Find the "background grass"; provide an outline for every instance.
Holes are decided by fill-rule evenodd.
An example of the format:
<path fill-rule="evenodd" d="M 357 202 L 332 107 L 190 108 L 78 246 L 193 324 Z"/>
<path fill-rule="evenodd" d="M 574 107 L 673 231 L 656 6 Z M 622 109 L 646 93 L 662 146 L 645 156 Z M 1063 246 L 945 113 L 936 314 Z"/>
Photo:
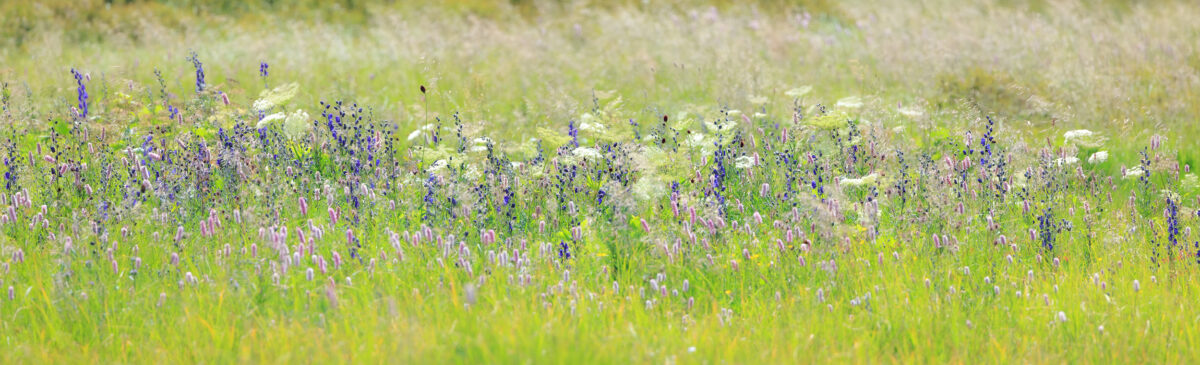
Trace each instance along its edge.
<path fill-rule="evenodd" d="M 988 116 L 997 120 L 997 133 L 1025 166 L 1036 166 L 1040 151 L 1064 155 L 1063 131 L 1086 128 L 1106 135 L 1110 161 L 1088 168 L 1096 177 L 1048 199 L 1061 217 L 1089 202 L 1099 210 L 1070 217 L 1078 226 L 1049 254 L 1023 235 L 1038 222 L 1019 207 L 968 199 L 967 210 L 995 210 L 1020 250 L 991 249 L 991 235 L 979 229 L 981 215 L 966 218 L 950 213 L 959 198 L 941 190 L 924 193 L 917 209 L 888 205 L 879 238 L 867 244 L 856 224 L 837 224 L 835 236 L 814 238 L 831 248 L 807 255 L 807 266 L 769 247 L 779 233 L 730 234 L 714 244 L 715 265 L 698 256 L 676 263 L 635 244 L 629 270 L 620 277 L 605 243 L 673 241 L 681 232 L 649 234 L 603 210 L 586 210 L 586 233 L 569 268 L 537 247 L 569 236 L 565 228 L 538 235 L 529 224 L 511 238 L 530 238 L 531 267 L 490 267 L 483 285 L 432 247 L 409 248 L 405 262 L 371 268 L 355 263 L 310 282 L 297 272 L 271 283 L 272 262 L 244 254 L 259 227 L 235 227 L 181 248 L 166 238 L 176 224 L 149 214 L 121 217 L 134 234 L 104 243 L 77 241 L 89 254 L 64 255 L 60 243 L 15 227 L 0 238 L 6 265 L 0 276 L 0 290 L 12 287 L 14 299 L 0 298 L 0 362 L 534 363 L 1051 362 L 1195 362 L 1197 269 L 1186 257 L 1154 262 L 1153 243 L 1164 240 L 1161 200 L 1137 210 L 1124 204 L 1128 195 L 1159 199 L 1158 189 L 1180 190 L 1187 227 L 1195 226 L 1193 194 L 1178 189 L 1179 173 L 1155 175 L 1154 191 L 1120 178 L 1124 168 L 1136 166 L 1154 134 L 1168 141 L 1154 164 L 1196 165 L 1200 116 L 1200 6 L 1193 2 L 957 1 L 638 2 L 512 1 L 53 1 L 0 3 L 0 81 L 6 82 L 3 121 L 24 152 L 32 150 L 76 103 L 71 67 L 90 75 L 93 131 L 139 136 L 155 129 L 230 124 L 232 119 L 195 100 L 190 51 L 203 61 L 210 88 L 229 95 L 231 115 L 246 114 L 261 91 L 294 81 L 301 87 L 289 107 L 319 114 L 320 101 L 349 100 L 405 133 L 436 118 L 461 117 L 469 134 L 489 136 L 514 155 L 524 141 L 600 113 L 606 122 L 727 115 L 729 109 L 788 122 L 796 104 L 834 106 L 845 97 L 862 98 L 855 118 L 887 138 L 885 145 L 924 150 L 935 163 L 968 130 L 979 136 Z M 788 208 L 756 198 L 758 182 L 783 180 L 779 172 L 731 183 L 730 194 L 748 207 L 729 218 L 748 222 L 750 211 L 785 220 Z M 375 217 L 359 233 L 365 241 L 384 242 L 383 228 L 417 230 L 423 219 L 412 209 Z M 928 235 L 956 231 L 969 248 L 953 254 L 929 247 Z M 661 272 L 675 290 L 688 278 L 691 291 L 657 300 L 647 281 Z M 662 199 L 639 206 L 636 214 L 651 222 L 676 221 Z M 168 104 L 183 106 L 186 124 L 165 123 L 159 92 Z M 47 200 L 56 219 L 95 205 Z M 413 188 L 396 193 L 401 205 L 421 200 L 420 182 L 406 181 Z M 305 220 L 286 208 L 278 223 L 301 226 Z M 783 93 L 806 84 L 813 90 L 797 100 Z M 117 271 L 110 270 L 105 245 L 115 245 Z M 700 166 L 697 154 L 675 160 L 680 165 Z M 128 272 L 135 255 L 145 263 L 139 275 Z M 899 114 L 900 106 L 924 110 L 917 118 Z M 259 61 L 270 63 L 270 78 L 258 77 Z M 466 306 L 466 287 L 478 290 L 476 303 Z M 253 217 L 256 225 L 269 221 L 266 207 Z M 471 233 L 469 223 L 437 221 Z M 515 285 L 523 274 L 533 274 L 532 285 Z M 31 185 L 42 176 L 31 172 L 21 180 Z M 226 242 L 235 247 L 232 256 L 218 252 Z M 185 272 L 200 276 L 196 284 L 185 283 Z M 1112 187 L 1099 182 L 1106 175 L 1118 178 Z M 172 251 L 184 259 L 172 266 Z"/>

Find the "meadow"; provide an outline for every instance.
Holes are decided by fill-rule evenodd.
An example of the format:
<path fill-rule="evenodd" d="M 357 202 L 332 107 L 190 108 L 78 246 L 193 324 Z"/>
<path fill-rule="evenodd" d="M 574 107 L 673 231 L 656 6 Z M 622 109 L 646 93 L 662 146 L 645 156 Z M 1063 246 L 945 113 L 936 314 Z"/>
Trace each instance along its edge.
<path fill-rule="evenodd" d="M 364 1 L 45 0 L 0 2 L 0 322 L 1 363 L 1190 363 L 1200 361 L 1200 281 L 1200 179 L 1192 170 L 1200 156 L 1200 6 L 1186 1 L 691 1 Z"/>

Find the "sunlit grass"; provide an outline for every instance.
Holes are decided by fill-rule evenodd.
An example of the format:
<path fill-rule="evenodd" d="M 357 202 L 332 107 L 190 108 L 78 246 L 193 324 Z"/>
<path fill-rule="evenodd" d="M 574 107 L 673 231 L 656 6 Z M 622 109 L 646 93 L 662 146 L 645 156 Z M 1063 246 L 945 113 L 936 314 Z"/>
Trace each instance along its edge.
<path fill-rule="evenodd" d="M 1199 7 L 1189 3 L 931 2 L 667 3 L 450 2 L 443 4 L 316 3 L 285 9 L 265 3 L 173 2 L 150 4 L 0 3 L 1 100 L 0 170 L 0 362 L 243 363 L 476 363 L 1117 362 L 1186 363 L 1195 361 L 1198 276 L 1196 145 Z"/>

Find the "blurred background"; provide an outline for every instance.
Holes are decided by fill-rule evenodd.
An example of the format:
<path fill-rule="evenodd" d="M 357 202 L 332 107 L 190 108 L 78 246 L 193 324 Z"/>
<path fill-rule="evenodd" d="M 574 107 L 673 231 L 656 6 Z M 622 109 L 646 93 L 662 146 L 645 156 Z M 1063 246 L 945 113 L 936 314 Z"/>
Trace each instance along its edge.
<path fill-rule="evenodd" d="M 1192 161 L 1200 129 L 1200 21 L 1200 4 L 1192 1 L 972 1 L 929 0 L 839 1 L 539 1 L 199 0 L 155 1 L 48 0 L 0 2 L 0 81 L 6 82 L 5 96 L 12 122 L 34 124 L 66 111 L 74 97 L 71 67 L 92 76 L 99 108 L 113 107 L 119 97 L 138 102 L 139 95 L 164 90 L 175 98 L 192 90 L 193 65 L 185 59 L 194 51 L 207 69 L 208 83 L 228 95 L 235 104 L 249 104 L 263 89 L 291 81 L 300 84 L 296 105 L 315 109 L 319 100 L 351 100 L 370 107 L 378 118 L 415 124 L 427 110 L 437 116 L 458 112 L 476 128 L 494 130 L 499 138 L 526 138 L 542 127 L 560 129 L 569 121 L 600 109 L 618 118 L 648 120 L 666 114 L 703 116 L 730 109 L 760 112 L 783 121 L 790 120 L 795 105 L 831 104 L 849 97 L 863 104 L 857 117 L 911 136 L 957 133 L 991 115 L 1004 126 L 1003 132 L 1036 146 L 1078 127 L 1113 135 L 1114 155 L 1132 158 L 1155 133 L 1166 135 Z M 270 63 L 269 79 L 259 77 L 260 62 Z M 426 84 L 431 94 L 423 101 L 418 86 Z M 161 70 L 166 83 L 159 86 L 154 70 Z M 786 91 L 812 88 L 798 98 Z"/>

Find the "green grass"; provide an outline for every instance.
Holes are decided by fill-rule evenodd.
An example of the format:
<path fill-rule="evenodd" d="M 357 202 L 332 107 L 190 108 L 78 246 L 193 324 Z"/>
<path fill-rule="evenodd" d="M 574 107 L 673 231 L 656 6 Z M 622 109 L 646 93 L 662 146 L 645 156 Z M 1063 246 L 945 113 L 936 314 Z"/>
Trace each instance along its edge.
<path fill-rule="evenodd" d="M 1197 229 L 1197 143 L 1200 7 L 1190 3 L 996 1 L 968 3 L 931 1 L 586 3 L 549 1 L 416 3 L 360 1 L 318 2 L 285 6 L 268 1 L 59 2 L 0 4 L 0 122 L 4 180 L 0 182 L 0 362 L 7 363 L 1134 363 L 1189 363 L 1197 360 Z M 298 251 L 298 228 L 316 242 L 287 268 L 265 230 L 288 226 L 287 252 Z M 254 103 L 293 81 L 299 92 L 260 114 Z M 72 67 L 84 73 L 90 113 L 81 118 Z M 321 112 L 340 99 L 347 114 L 334 135 Z M 979 139 L 990 129 L 1001 166 L 984 164 Z M 204 63 L 207 90 L 197 93 L 191 51 Z M 1085 128 L 1100 137 L 1094 145 L 1063 134 Z M 449 245 L 411 237 L 426 228 Z M 212 219 L 222 222 L 211 236 L 201 233 Z M 259 77 L 259 61 L 270 63 L 270 76 Z M 277 113 L 282 119 L 258 126 L 259 118 Z M 936 248 L 933 235 L 956 243 Z M 579 128 L 577 151 L 569 128 Z"/>

